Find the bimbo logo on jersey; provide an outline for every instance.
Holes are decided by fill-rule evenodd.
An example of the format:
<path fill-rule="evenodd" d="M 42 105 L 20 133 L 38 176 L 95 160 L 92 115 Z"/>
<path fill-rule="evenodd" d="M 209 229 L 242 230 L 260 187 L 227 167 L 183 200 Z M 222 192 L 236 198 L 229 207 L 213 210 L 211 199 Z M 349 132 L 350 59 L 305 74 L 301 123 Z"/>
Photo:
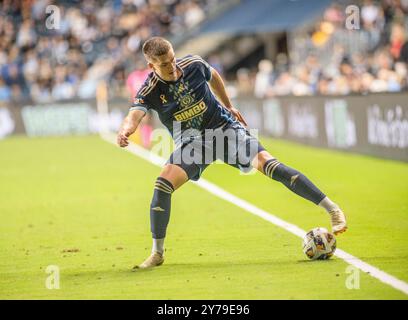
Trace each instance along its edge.
<path fill-rule="evenodd" d="M 191 119 L 197 116 L 202 114 L 206 111 L 207 107 L 205 103 L 202 100 L 190 107 L 179 111 L 174 114 L 174 119 L 177 121 L 186 121 Z"/>

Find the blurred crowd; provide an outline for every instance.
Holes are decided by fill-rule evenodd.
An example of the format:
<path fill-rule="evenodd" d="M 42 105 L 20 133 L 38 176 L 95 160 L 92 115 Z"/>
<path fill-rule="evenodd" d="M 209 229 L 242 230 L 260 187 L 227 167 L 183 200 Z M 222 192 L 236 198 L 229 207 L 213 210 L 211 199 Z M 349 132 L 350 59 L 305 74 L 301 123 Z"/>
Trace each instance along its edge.
<path fill-rule="evenodd" d="M 322 19 L 315 24 L 314 28 L 305 34 L 295 37 L 292 49 L 288 56 L 282 53 L 278 54 L 275 61 L 265 60 L 260 61 L 257 70 L 239 69 L 237 73 L 235 90 L 242 94 L 254 94 L 258 97 L 268 97 L 284 95 L 344 95 L 356 93 L 361 94 L 372 92 L 397 92 L 408 90 L 408 0 L 388 0 L 378 1 L 364 0 L 361 5 L 359 13 L 360 18 L 359 25 L 354 24 L 357 29 L 347 29 L 345 23 L 347 18 L 346 5 L 334 4 L 326 10 Z"/>
<path fill-rule="evenodd" d="M 203 21 L 209 6 L 216 4 L 220 0 L 113 0 L 109 1 L 89 0 L 85 1 L 75 0 L 62 0 L 57 2 L 49 0 L 1 0 L 0 5 L 0 102 L 7 102 L 31 100 L 37 103 L 42 103 L 77 98 L 89 98 L 94 96 L 100 79 L 108 81 L 111 94 L 128 97 L 140 84 L 146 73 L 145 63 L 139 52 L 144 40 L 154 35 L 163 35 L 170 36 L 179 34 Z M 57 11 L 48 6 L 57 3 Z M 136 66 L 136 71 L 127 76 Z"/>
<path fill-rule="evenodd" d="M 57 2 L 58 12 L 51 5 L 56 2 L 49 0 L 1 0 L 0 5 L 0 102 L 27 101 L 42 103 L 79 98 L 93 98 L 100 80 L 108 81 L 110 94 L 130 98 L 140 86 L 148 72 L 140 49 L 145 39 L 155 35 L 170 37 L 179 35 L 204 21 L 210 8 L 222 0 L 62 0 Z M 311 95 L 316 94 L 339 95 L 374 92 L 398 92 L 408 89 L 408 0 L 361 0 L 360 5 L 358 29 L 349 30 L 344 26 L 347 18 L 346 5 L 332 4 L 310 30 L 294 36 L 288 55 L 280 52 L 274 61 L 260 60 L 257 70 L 239 69 L 230 88 L 234 88 L 236 94 L 254 94 L 258 97 L 270 97 L 282 95 Z M 218 69 L 216 56 L 208 57 L 210 63 Z"/>

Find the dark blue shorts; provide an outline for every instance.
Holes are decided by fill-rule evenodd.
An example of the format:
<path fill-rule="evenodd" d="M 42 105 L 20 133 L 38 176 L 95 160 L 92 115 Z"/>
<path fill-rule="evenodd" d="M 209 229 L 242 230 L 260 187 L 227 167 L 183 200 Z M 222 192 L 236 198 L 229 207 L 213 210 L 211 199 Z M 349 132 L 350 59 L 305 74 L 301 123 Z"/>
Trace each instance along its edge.
<path fill-rule="evenodd" d="M 253 136 L 238 122 L 228 123 L 221 127 L 210 131 L 206 131 L 202 136 L 189 137 L 185 139 L 171 155 L 166 164 L 174 164 L 180 166 L 187 174 L 189 179 L 197 181 L 206 167 L 216 160 L 220 160 L 245 172 L 249 172 L 252 168 L 251 163 L 254 157 L 261 151 L 265 150 L 258 140 Z"/>

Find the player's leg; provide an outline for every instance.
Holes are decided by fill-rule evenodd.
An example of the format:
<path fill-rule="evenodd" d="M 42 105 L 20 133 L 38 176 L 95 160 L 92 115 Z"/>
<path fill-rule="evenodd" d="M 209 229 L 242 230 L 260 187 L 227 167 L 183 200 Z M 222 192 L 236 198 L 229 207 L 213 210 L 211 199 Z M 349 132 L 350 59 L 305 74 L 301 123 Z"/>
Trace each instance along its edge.
<path fill-rule="evenodd" d="M 161 265 L 164 261 L 164 243 L 166 232 L 170 217 L 172 193 L 189 180 L 186 172 L 180 166 L 170 163 L 165 165 L 159 177 L 156 179 L 153 196 L 150 208 L 150 217 L 152 237 L 153 239 L 152 254 L 137 268 L 148 268 Z"/>
<path fill-rule="evenodd" d="M 265 150 L 259 152 L 252 162 L 252 166 L 267 176 L 282 183 L 289 189 L 300 196 L 324 208 L 331 216 L 332 227 L 335 234 L 339 234 L 346 231 L 347 227 L 345 217 L 338 205 L 333 202 L 321 191 L 304 175 L 298 171 L 289 167 L 282 163 L 272 156 Z"/>
<path fill-rule="evenodd" d="M 171 202 L 172 193 L 189 180 L 185 171 L 179 166 L 172 164 L 166 164 L 155 183 L 154 192 L 150 208 L 150 213 L 151 229 L 153 240 L 153 250 L 162 253 L 164 252 L 164 239 L 166 235 L 167 226 L 170 218 Z"/>
<path fill-rule="evenodd" d="M 203 158 L 203 142 L 200 140 L 192 140 L 178 148 L 173 152 L 156 181 L 153 197 L 151 204 L 150 211 L 151 229 L 153 241 L 152 253 L 150 257 L 137 268 L 147 268 L 161 265 L 164 260 L 163 254 L 164 252 L 164 242 L 168 223 L 169 223 L 172 193 L 189 180 L 198 180 L 202 173 L 212 160 L 207 164 Z"/>

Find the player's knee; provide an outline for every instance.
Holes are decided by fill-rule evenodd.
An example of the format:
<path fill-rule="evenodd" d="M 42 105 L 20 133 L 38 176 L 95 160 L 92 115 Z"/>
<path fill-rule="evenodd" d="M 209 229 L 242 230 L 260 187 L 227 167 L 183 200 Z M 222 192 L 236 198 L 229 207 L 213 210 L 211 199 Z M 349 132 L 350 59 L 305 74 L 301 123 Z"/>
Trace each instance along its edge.
<path fill-rule="evenodd" d="M 174 192 L 174 187 L 172 183 L 168 180 L 165 178 L 161 176 L 159 176 L 156 180 L 154 189 L 158 191 L 160 191 L 170 195 Z"/>
<path fill-rule="evenodd" d="M 176 165 L 171 164 L 167 164 L 163 169 L 161 173 L 159 178 L 161 178 L 167 180 L 173 187 L 173 191 L 177 189 L 188 180 L 188 177 L 186 173 L 183 169 Z"/>
<path fill-rule="evenodd" d="M 262 171 L 265 167 L 266 164 L 272 160 L 277 160 L 265 150 L 259 152 L 252 162 L 252 166 L 262 172 Z"/>

